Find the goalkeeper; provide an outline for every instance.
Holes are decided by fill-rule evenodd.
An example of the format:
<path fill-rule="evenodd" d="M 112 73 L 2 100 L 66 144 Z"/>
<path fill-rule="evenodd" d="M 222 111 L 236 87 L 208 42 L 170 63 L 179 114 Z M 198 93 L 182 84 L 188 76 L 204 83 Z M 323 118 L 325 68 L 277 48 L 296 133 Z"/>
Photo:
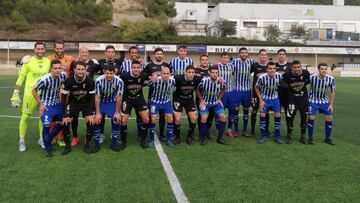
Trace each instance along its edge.
<path fill-rule="evenodd" d="M 22 114 L 19 127 L 19 133 L 20 137 L 19 144 L 19 151 L 23 153 L 26 149 L 25 142 L 25 137 L 27 129 L 27 122 L 30 115 L 33 114 L 37 107 L 37 103 L 32 94 L 32 90 L 40 77 L 48 73 L 50 69 L 50 60 L 44 57 L 45 53 L 45 42 L 36 42 L 34 46 L 35 56 L 29 57 L 25 56 L 22 61 L 23 64 L 17 80 L 14 92 L 11 101 L 13 107 L 19 107 L 21 103 L 20 95 L 20 89 L 25 79 L 26 80 L 24 90 L 24 98 L 22 108 Z M 40 138 L 38 144 L 44 148 L 42 137 L 42 128 L 41 119 L 39 122 Z"/>

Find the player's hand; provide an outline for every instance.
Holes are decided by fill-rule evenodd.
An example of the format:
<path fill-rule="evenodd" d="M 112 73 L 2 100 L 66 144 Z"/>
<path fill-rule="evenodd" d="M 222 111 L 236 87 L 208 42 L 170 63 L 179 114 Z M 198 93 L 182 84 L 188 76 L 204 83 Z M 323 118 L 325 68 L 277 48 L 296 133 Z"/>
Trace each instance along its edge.
<path fill-rule="evenodd" d="M 115 113 L 113 119 L 114 117 L 114 123 L 116 124 L 120 124 L 121 120 L 121 116 L 119 112 L 117 112 Z"/>
<path fill-rule="evenodd" d="M 94 64 L 99 65 L 99 64 L 98 60 L 94 59 L 90 59 L 92 60 Z"/>
<path fill-rule="evenodd" d="M 145 60 L 141 58 L 138 58 L 138 60 L 142 66 L 143 65 L 145 64 Z"/>
<path fill-rule="evenodd" d="M 223 107 L 224 109 L 224 106 L 221 100 L 222 99 L 217 99 L 217 103 Z"/>
<path fill-rule="evenodd" d="M 157 74 L 155 73 L 153 73 L 152 76 L 151 75 L 149 79 L 154 82 L 156 82 L 157 78 Z"/>
<path fill-rule="evenodd" d="M 21 64 L 25 64 L 29 63 L 29 62 L 31 58 L 31 56 L 29 55 L 25 55 L 21 60 Z"/>
<path fill-rule="evenodd" d="M 13 94 L 11 98 L 11 103 L 12 107 L 18 108 L 20 106 L 21 102 L 20 95 L 19 96 L 20 91 L 18 90 L 14 90 Z"/>
<path fill-rule="evenodd" d="M 259 107 L 260 109 L 264 109 L 265 107 L 265 102 L 261 99 L 260 98 Z"/>
<path fill-rule="evenodd" d="M 68 117 L 64 117 L 63 120 L 63 124 L 66 125 L 71 123 L 71 119 Z"/>
<path fill-rule="evenodd" d="M 328 111 L 333 112 L 333 107 L 334 109 L 333 105 L 329 105 Z"/>
<path fill-rule="evenodd" d="M 48 110 L 44 104 L 41 104 L 39 108 L 39 116 L 42 117 L 44 113 L 45 110 Z"/>
<path fill-rule="evenodd" d="M 102 117 L 100 113 L 98 113 L 96 114 L 94 119 L 96 124 L 97 124 L 101 123 Z"/>
<path fill-rule="evenodd" d="M 205 101 L 203 100 L 201 100 L 199 104 L 200 109 L 205 109 Z"/>
<path fill-rule="evenodd" d="M 225 81 L 223 77 L 219 77 L 219 82 L 223 84 L 225 83 Z"/>
<path fill-rule="evenodd" d="M 95 125 L 96 124 L 95 119 L 96 118 L 92 115 L 88 116 L 86 116 L 86 118 L 87 122 L 91 125 Z"/>

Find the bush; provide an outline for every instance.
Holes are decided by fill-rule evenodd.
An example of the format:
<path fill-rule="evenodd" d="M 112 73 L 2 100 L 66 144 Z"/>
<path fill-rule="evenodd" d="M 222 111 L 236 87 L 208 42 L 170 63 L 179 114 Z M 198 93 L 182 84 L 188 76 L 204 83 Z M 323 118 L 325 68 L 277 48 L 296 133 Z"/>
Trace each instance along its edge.
<path fill-rule="evenodd" d="M 99 4 L 96 4 L 96 2 L 92 0 L 87 0 L 86 2 L 82 4 L 82 3 L 77 4 L 75 10 L 74 8 L 73 13 L 81 18 L 87 19 L 92 21 L 99 25 L 100 24 L 104 22 L 108 22 L 112 20 L 112 8 L 111 4 L 110 4 L 103 2 Z"/>
<path fill-rule="evenodd" d="M 26 20 L 24 16 L 18 12 L 19 11 L 14 10 L 9 17 L 5 20 L 6 24 L 6 28 L 9 29 L 14 30 L 20 32 L 21 32 L 25 31 L 29 29 L 29 24 Z"/>

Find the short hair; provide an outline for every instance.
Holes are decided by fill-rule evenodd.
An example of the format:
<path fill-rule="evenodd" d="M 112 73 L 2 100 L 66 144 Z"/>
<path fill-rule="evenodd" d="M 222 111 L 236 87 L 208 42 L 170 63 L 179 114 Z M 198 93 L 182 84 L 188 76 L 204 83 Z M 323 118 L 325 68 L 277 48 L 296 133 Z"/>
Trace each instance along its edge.
<path fill-rule="evenodd" d="M 185 70 L 185 72 L 189 70 L 194 70 L 195 72 L 195 66 L 193 65 L 188 65 Z"/>
<path fill-rule="evenodd" d="M 278 55 L 280 52 L 284 52 L 286 55 L 286 50 L 283 48 L 282 48 L 278 50 L 277 53 Z"/>
<path fill-rule="evenodd" d="M 139 49 L 135 46 L 131 46 L 128 51 L 130 53 L 132 49 L 134 49 L 138 50 Z"/>
<path fill-rule="evenodd" d="M 185 45 L 180 45 L 178 48 L 178 50 L 183 49 L 187 49 L 187 46 Z"/>
<path fill-rule="evenodd" d="M 53 68 L 53 65 L 58 64 L 62 64 L 60 60 L 58 59 L 53 59 L 51 62 L 51 68 Z"/>
<path fill-rule="evenodd" d="M 239 53 L 244 50 L 247 51 L 247 48 L 243 47 L 242 46 L 239 50 Z"/>
<path fill-rule="evenodd" d="M 272 61 L 271 61 L 267 63 L 267 67 L 271 66 L 275 66 L 276 64 Z"/>
<path fill-rule="evenodd" d="M 201 54 L 203 55 L 200 55 L 199 59 L 201 60 L 202 57 L 207 57 L 208 58 L 210 57 L 206 54 Z"/>
<path fill-rule="evenodd" d="M 34 50 L 37 46 L 38 45 L 43 45 L 45 48 L 46 46 L 45 42 L 38 41 L 36 42 L 35 42 L 34 46 Z"/>
<path fill-rule="evenodd" d="M 229 53 L 227 52 L 222 52 L 220 56 L 221 57 L 225 56 L 229 56 Z"/>
<path fill-rule="evenodd" d="M 218 70 L 218 65 L 212 65 L 209 69 L 209 71 L 214 70 Z"/>
<path fill-rule="evenodd" d="M 162 48 L 158 47 L 154 49 L 154 55 L 155 53 L 160 51 L 164 53 L 164 50 Z"/>
<path fill-rule="evenodd" d="M 85 67 L 86 69 L 87 64 L 83 61 L 75 61 L 74 64 L 74 68 L 75 70 L 77 66 L 80 65 Z"/>
<path fill-rule="evenodd" d="M 318 66 L 318 70 L 319 70 L 321 66 L 329 66 L 325 63 L 319 63 Z"/>
<path fill-rule="evenodd" d="M 109 49 L 114 49 L 115 51 L 115 47 L 112 45 L 108 45 L 105 47 L 105 51 L 107 51 Z"/>
<path fill-rule="evenodd" d="M 110 71 L 115 72 L 115 67 L 113 66 L 105 65 L 103 68 L 104 73 L 106 71 Z"/>
<path fill-rule="evenodd" d="M 295 60 L 292 62 L 292 66 L 295 65 L 301 65 L 301 62 L 297 60 Z"/>
<path fill-rule="evenodd" d="M 63 40 L 55 40 L 54 43 L 54 49 L 56 46 L 56 44 L 60 44 L 64 46 L 65 46 L 65 44 Z"/>
<path fill-rule="evenodd" d="M 260 49 L 259 51 L 259 55 L 261 52 L 266 52 L 267 54 L 267 50 L 265 49 Z"/>
<path fill-rule="evenodd" d="M 166 68 L 170 70 L 168 71 L 171 72 L 170 67 L 167 65 L 162 65 L 161 68 L 161 73 L 165 67 Z"/>
<path fill-rule="evenodd" d="M 136 60 L 134 60 L 133 62 L 132 60 L 131 66 L 135 64 L 139 64 L 140 65 L 141 64 L 140 61 Z"/>

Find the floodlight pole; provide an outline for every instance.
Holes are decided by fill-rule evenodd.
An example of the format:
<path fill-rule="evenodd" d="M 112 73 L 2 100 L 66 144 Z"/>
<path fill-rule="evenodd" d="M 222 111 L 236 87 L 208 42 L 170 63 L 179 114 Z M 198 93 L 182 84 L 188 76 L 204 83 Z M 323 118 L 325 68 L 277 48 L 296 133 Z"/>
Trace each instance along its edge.
<path fill-rule="evenodd" d="M 9 70 L 10 67 L 10 43 L 8 38 L 7 54 L 7 64 Z"/>

